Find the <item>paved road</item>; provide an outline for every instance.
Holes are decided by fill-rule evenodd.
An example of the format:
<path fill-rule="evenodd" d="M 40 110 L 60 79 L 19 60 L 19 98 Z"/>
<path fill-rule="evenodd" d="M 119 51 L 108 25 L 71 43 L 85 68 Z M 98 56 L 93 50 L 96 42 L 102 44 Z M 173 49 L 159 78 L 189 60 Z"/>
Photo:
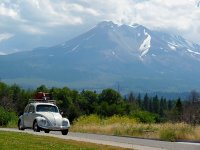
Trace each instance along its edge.
<path fill-rule="evenodd" d="M 59 132 L 51 132 L 48 134 L 47 134 L 43 132 L 38 133 L 31 130 L 20 131 L 17 129 L 0 128 L 0 130 L 8 131 L 21 132 L 25 132 L 31 134 L 50 136 L 59 138 L 64 139 L 69 139 L 78 141 L 82 141 L 100 144 L 109 145 L 120 147 L 131 148 L 131 149 L 140 150 L 200 150 L 200 143 L 196 143 L 178 142 L 169 142 L 159 141 L 153 140 L 141 139 L 126 137 L 121 137 L 104 135 L 90 134 L 83 133 L 79 133 L 69 132 L 70 133 L 66 136 L 61 135 L 61 133 Z"/>

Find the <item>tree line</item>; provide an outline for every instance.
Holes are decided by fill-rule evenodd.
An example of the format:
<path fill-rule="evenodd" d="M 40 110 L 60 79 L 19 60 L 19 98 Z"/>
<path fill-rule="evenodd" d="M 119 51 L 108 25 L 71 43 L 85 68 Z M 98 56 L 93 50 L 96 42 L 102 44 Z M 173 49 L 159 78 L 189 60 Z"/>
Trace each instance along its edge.
<path fill-rule="evenodd" d="M 95 91 L 85 90 L 79 91 L 71 89 L 67 87 L 59 88 L 51 87 L 53 88 L 48 88 L 44 85 L 42 85 L 37 88 L 33 90 L 20 88 L 20 86 L 16 84 L 10 85 L 0 82 L 0 103 L 1 107 L 10 112 L 14 112 L 18 115 L 22 114 L 25 107 L 28 103 L 28 100 L 34 97 L 37 92 L 47 92 L 51 94 L 53 99 L 55 99 L 58 106 L 61 111 L 68 117 L 71 122 L 80 116 L 85 115 L 96 114 L 103 117 L 107 117 L 115 115 L 125 115 L 136 118 L 141 122 L 147 123 L 156 122 L 163 122 L 167 121 L 178 122 L 184 122 L 196 124 L 200 124 L 200 108 L 199 95 L 196 91 L 192 91 L 186 101 L 182 101 L 180 98 L 171 100 L 161 97 L 156 96 L 150 97 L 147 93 L 143 96 L 140 94 L 135 94 L 132 92 L 125 96 L 123 96 L 117 91 L 113 89 L 108 88 L 103 90 L 99 93 Z"/>

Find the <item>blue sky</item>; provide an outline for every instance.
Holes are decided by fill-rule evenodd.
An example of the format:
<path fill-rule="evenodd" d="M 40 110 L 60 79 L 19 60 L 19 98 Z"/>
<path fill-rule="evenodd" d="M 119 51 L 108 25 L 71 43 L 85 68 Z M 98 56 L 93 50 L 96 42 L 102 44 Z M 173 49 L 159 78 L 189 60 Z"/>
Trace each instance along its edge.
<path fill-rule="evenodd" d="M 15 52 L 23 50 L 29 50 L 39 46 L 49 46 L 66 41 L 86 31 L 94 26 L 99 22 L 105 20 L 110 20 L 118 24 L 129 24 L 138 23 L 152 29 L 168 31 L 179 34 L 192 41 L 200 43 L 200 20 L 200 8 L 197 7 L 198 0 L 0 0 L 0 54 Z"/>

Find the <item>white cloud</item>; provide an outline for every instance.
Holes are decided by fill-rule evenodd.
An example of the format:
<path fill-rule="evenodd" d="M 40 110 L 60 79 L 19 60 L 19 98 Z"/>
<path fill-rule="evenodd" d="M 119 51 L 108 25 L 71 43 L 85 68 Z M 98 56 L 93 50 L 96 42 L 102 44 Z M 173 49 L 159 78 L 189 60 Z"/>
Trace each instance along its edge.
<path fill-rule="evenodd" d="M 21 16 L 32 22 L 40 22 L 47 26 L 49 25 L 52 26 L 73 25 L 78 25 L 83 23 L 83 19 L 82 16 L 86 14 L 89 15 L 93 16 L 97 16 L 98 12 L 91 8 L 88 8 L 78 4 L 65 1 L 41 0 L 28 0 L 30 1 L 25 1 L 21 2 L 19 7 L 21 8 Z"/>
<path fill-rule="evenodd" d="M 18 16 L 18 15 L 17 11 L 11 8 L 6 7 L 4 3 L 1 3 L 0 6 L 0 15 L 5 16 L 7 16 L 13 18 L 17 18 Z"/>
<path fill-rule="evenodd" d="M 0 32 L 5 32 L 12 33 L 18 37 L 21 37 L 25 34 L 36 36 L 38 36 L 41 45 L 35 44 L 31 46 L 46 46 L 42 44 L 43 39 L 48 46 L 48 38 L 63 37 L 62 42 L 68 39 L 69 33 L 77 33 L 77 28 L 85 29 L 84 31 L 90 27 L 93 27 L 97 23 L 104 20 L 110 20 L 120 24 L 130 24 L 137 23 L 142 24 L 150 28 L 156 28 L 156 29 L 174 32 L 180 34 L 193 41 L 200 42 L 200 35 L 196 34 L 200 32 L 200 8 L 196 6 L 199 4 L 199 0 L 62 0 L 58 1 L 54 0 L 17 0 L 13 1 L 9 0 L 0 0 Z M 62 41 L 56 41 L 54 42 L 60 43 Z M 49 42 L 49 46 L 53 43 Z M 33 38 L 28 40 L 35 39 Z"/>
<path fill-rule="evenodd" d="M 96 9 L 99 12 L 101 12 L 101 18 L 107 20 L 111 20 L 117 23 L 121 24 L 125 23 L 126 24 L 130 24 L 137 23 L 142 24 L 150 28 L 154 28 L 164 30 L 173 31 L 184 36 L 188 37 L 192 40 L 196 40 L 196 42 L 200 42 L 200 36 L 196 34 L 199 29 L 200 25 L 200 8 L 196 7 L 198 3 L 197 4 L 197 0 L 140 0 L 104 0 L 98 1 L 100 0 L 81 0 L 88 4 L 91 4 L 91 7 Z"/>
<path fill-rule="evenodd" d="M 0 36 L 0 42 L 5 41 L 3 40 L 7 40 L 13 37 L 14 35 L 15 34 L 7 33 L 1 33 Z"/>
<path fill-rule="evenodd" d="M 0 3 L 0 17 L 4 16 L 2 17 L 8 17 L 12 19 L 20 21 L 24 21 L 24 20 L 20 18 L 19 14 L 19 10 L 18 5 L 10 3 L 9 4 L 5 3 L 1 2 L 3 3 Z"/>
<path fill-rule="evenodd" d="M 35 35 L 42 34 L 46 34 L 45 31 L 42 30 L 42 29 L 29 25 L 25 24 L 20 26 L 21 30 L 29 34 L 34 34 L 32 35 L 37 34 Z"/>

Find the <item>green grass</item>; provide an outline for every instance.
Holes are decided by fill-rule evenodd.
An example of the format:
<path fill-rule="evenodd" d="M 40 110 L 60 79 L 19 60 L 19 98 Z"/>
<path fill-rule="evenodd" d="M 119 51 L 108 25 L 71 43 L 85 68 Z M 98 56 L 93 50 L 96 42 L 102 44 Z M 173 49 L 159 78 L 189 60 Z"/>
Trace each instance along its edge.
<path fill-rule="evenodd" d="M 111 146 L 100 145 L 89 143 L 81 142 L 70 140 L 65 140 L 57 138 L 43 136 L 33 135 L 25 133 L 10 132 L 0 131 L 0 150 L 45 150 L 113 150 L 117 149 L 122 150 L 126 148 L 113 147 Z"/>

